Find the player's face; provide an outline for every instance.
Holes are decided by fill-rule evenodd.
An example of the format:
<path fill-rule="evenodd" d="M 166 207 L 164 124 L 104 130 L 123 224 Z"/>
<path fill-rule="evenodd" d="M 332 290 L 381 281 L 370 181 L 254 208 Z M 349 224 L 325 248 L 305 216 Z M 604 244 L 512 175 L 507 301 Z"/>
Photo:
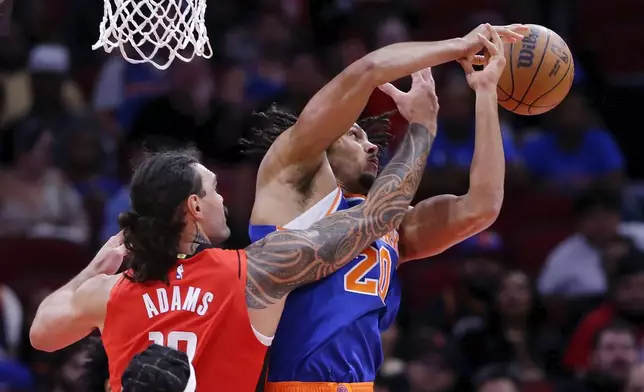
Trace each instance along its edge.
<path fill-rule="evenodd" d="M 198 225 L 211 242 L 216 243 L 222 242 L 228 238 L 230 234 L 230 230 L 226 224 L 227 211 L 223 203 L 223 197 L 217 191 L 217 178 L 215 174 L 202 165 L 198 164 L 196 168 L 202 179 L 202 184 L 205 195 L 197 200 L 191 210 Z"/>
<path fill-rule="evenodd" d="M 369 141 L 365 132 L 356 123 L 348 132 L 335 142 L 329 150 L 327 154 L 330 164 L 337 180 L 346 186 L 350 192 L 363 194 L 367 192 L 377 177 L 379 167 L 378 154 L 378 147 Z"/>

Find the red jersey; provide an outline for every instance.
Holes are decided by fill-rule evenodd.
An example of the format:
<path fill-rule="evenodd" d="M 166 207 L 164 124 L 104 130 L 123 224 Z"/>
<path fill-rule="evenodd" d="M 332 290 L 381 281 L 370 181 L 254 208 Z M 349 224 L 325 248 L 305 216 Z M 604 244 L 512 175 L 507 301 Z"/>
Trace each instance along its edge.
<path fill-rule="evenodd" d="M 186 352 L 191 362 L 192 369 L 191 384 L 196 385 L 198 391 L 254 391 L 261 372 L 267 347 L 258 340 L 251 326 L 245 300 L 246 268 L 246 256 L 244 251 L 205 249 L 186 259 L 179 259 L 168 275 L 169 285 L 158 282 L 147 284 L 134 283 L 124 278 L 120 279 L 111 291 L 102 335 L 102 340 L 109 359 L 110 385 L 114 392 L 121 392 L 121 378 L 131 359 L 138 353 L 142 352 L 153 342 Z"/>

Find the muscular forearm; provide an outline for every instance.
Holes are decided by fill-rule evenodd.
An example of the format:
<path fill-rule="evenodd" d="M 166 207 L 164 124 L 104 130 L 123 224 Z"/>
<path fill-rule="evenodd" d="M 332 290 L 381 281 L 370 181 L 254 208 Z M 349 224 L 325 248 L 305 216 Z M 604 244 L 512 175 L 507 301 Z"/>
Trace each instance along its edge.
<path fill-rule="evenodd" d="M 475 150 L 470 175 L 470 187 L 467 195 L 459 196 L 446 194 L 433 197 L 422 201 L 406 214 L 400 229 L 400 241 L 399 246 L 401 262 L 428 257 L 439 253 L 490 226 L 498 215 L 502 204 L 505 163 L 497 107 L 497 99 L 494 91 L 477 93 L 476 106 L 476 131 Z"/>
<path fill-rule="evenodd" d="M 461 38 L 456 38 L 442 41 L 430 42 L 409 42 L 392 44 L 375 51 L 365 56 L 364 60 L 370 65 L 369 69 L 372 74 L 374 87 L 406 76 L 425 68 L 434 66 L 449 62 L 463 57 L 465 53 L 465 41 Z"/>
<path fill-rule="evenodd" d="M 476 93 L 476 125 L 475 146 L 470 173 L 470 185 L 468 195 L 469 208 L 475 212 L 486 216 L 493 215 L 495 220 L 503 200 L 505 171 L 505 160 L 498 111 L 497 95 L 495 90 L 484 90 Z"/>
<path fill-rule="evenodd" d="M 75 321 L 73 315 L 74 308 L 73 303 L 75 293 L 81 285 L 91 278 L 98 275 L 87 268 L 65 285 L 46 297 L 39 306 L 30 330 L 30 339 L 33 347 L 45 351 L 52 351 L 64 346 L 60 346 L 62 339 L 56 338 L 60 335 L 66 335 L 70 329 L 75 328 Z"/>
<path fill-rule="evenodd" d="M 351 209 L 334 213 L 311 226 L 308 230 L 288 231 L 277 231 L 258 242 L 250 245 L 246 250 L 248 261 L 248 276 L 246 294 L 247 304 L 250 308 L 261 309 L 280 300 L 289 292 L 300 286 L 320 280 L 343 267 L 378 238 L 397 228 L 405 215 L 415 194 L 422 176 L 433 137 L 423 125 L 411 124 L 408 132 L 395 155 L 374 183 L 365 202 Z"/>

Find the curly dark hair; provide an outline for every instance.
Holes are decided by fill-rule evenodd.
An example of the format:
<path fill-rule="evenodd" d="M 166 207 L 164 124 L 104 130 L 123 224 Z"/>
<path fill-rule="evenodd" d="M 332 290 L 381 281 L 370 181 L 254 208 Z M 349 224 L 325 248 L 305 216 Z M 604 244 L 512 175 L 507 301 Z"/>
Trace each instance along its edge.
<path fill-rule="evenodd" d="M 146 350 L 138 354 L 133 358 L 122 376 L 122 380 L 123 392 L 179 392 L 185 390 L 191 374 L 191 370 L 188 358 L 186 354 L 177 350 L 155 344 L 151 344 Z"/>
<path fill-rule="evenodd" d="M 275 140 L 285 131 L 294 125 L 298 119 L 296 115 L 286 112 L 278 110 L 276 103 L 273 103 L 267 111 L 253 113 L 253 118 L 257 121 L 259 125 L 251 129 L 252 132 L 249 138 L 242 138 L 239 140 L 245 155 L 263 158 L 266 153 Z M 390 124 L 390 118 L 398 111 L 394 110 L 374 116 L 361 119 L 357 123 L 367 134 L 370 141 L 379 147 L 379 151 L 383 152 L 386 148 L 391 138 L 391 134 L 388 133 Z"/>

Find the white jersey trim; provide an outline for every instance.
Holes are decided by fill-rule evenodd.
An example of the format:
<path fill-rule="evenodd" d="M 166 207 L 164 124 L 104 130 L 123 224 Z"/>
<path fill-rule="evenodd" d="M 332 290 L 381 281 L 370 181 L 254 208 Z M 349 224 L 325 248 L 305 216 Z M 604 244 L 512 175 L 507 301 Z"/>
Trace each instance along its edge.
<path fill-rule="evenodd" d="M 252 330 L 259 342 L 268 347 L 270 347 L 274 338 L 274 336 L 268 337 L 264 335 L 258 331 L 251 325 Z"/>
<path fill-rule="evenodd" d="M 301 230 L 306 229 L 326 216 L 337 211 L 343 197 L 342 192 L 340 188 L 336 188 L 336 189 L 323 198 L 310 208 L 294 219 L 282 227 L 286 229 L 299 229 Z"/>

